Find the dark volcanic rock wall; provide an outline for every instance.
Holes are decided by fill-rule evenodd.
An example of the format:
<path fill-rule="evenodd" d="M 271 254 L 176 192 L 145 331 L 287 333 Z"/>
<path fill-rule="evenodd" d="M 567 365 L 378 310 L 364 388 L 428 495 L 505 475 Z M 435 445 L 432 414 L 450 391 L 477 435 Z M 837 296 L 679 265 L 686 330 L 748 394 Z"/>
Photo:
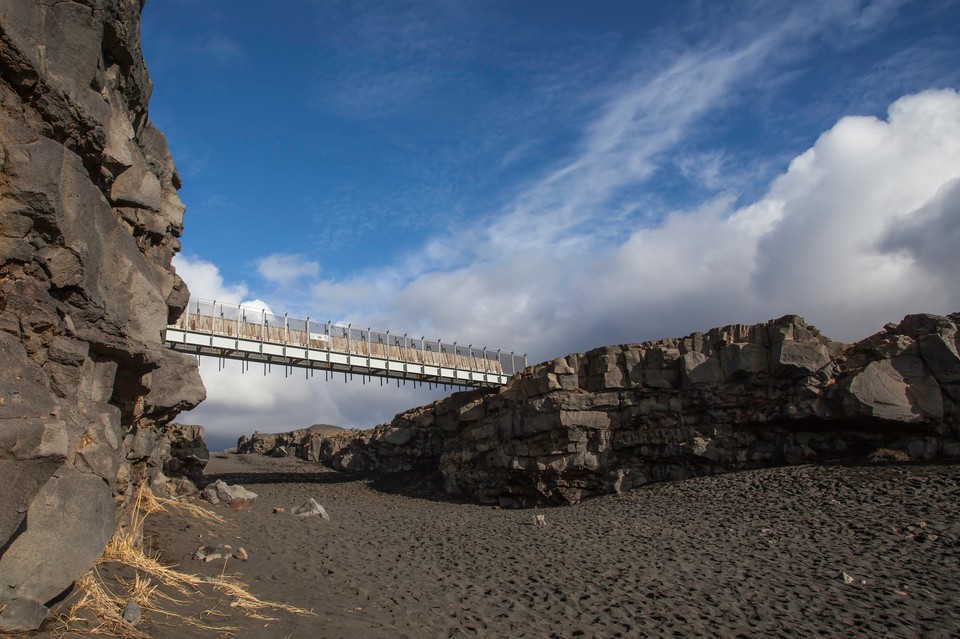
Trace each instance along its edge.
<path fill-rule="evenodd" d="M 531 367 L 498 390 L 463 393 L 405 413 L 336 451 L 327 461 L 336 467 L 392 471 L 433 465 L 443 473 L 447 489 L 484 502 L 513 506 L 576 502 L 586 496 L 617 492 L 647 483 L 763 466 L 831 460 L 865 461 L 871 458 L 923 460 L 960 457 L 960 358 L 958 352 L 960 313 L 949 316 L 913 315 L 852 346 L 832 342 L 796 315 L 763 324 L 727 326 L 684 338 L 602 348 Z"/>
<path fill-rule="evenodd" d="M 139 47 L 140 0 L 5 0 L 0 3 L 0 485 L 0 629 L 35 628 L 47 611 L 43 606 L 92 566 L 114 529 L 116 513 L 135 482 L 162 470 L 161 447 L 156 444 L 164 425 L 179 412 L 200 403 L 205 393 L 191 357 L 162 349 L 160 335 L 169 319 L 178 316 L 189 295 L 170 263 L 178 248 L 184 208 L 176 193 L 179 183 L 165 140 L 146 117 L 151 86 Z"/>

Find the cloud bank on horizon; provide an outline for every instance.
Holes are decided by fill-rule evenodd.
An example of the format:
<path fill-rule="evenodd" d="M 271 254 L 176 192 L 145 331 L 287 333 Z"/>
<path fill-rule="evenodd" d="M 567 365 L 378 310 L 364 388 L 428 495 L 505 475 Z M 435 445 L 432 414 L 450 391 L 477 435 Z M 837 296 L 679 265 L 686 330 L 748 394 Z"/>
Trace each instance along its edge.
<path fill-rule="evenodd" d="M 567 84 L 584 79 L 576 68 L 565 83 L 563 69 L 551 69 L 548 55 L 539 62 L 533 94 L 551 84 L 572 106 L 563 138 L 546 145 L 541 128 L 517 134 L 489 170 L 520 174 L 506 189 L 462 206 L 449 197 L 450 221 L 429 213 L 429 227 L 417 229 L 382 218 L 357 236 L 396 237 L 401 249 L 345 267 L 309 241 L 244 246 L 242 267 L 208 254 L 197 237 L 174 262 L 196 297 L 241 302 L 381 327 L 529 352 L 532 362 L 598 346 L 681 335 L 723 324 L 760 322 L 789 313 L 801 314 L 835 340 L 857 340 L 910 312 L 960 311 L 960 97 L 956 92 L 958 45 L 944 43 L 931 25 L 896 30 L 906 14 L 937 13 L 923 2 L 831 2 L 761 11 L 760 7 L 711 16 L 715 25 L 688 41 L 690 26 L 671 29 L 668 23 L 649 33 L 658 49 L 632 49 L 573 98 Z M 286 429 L 318 422 L 370 427 L 400 410 L 441 396 L 425 391 L 304 379 L 302 375 L 220 373 L 209 363 L 200 367 L 210 399 L 182 420 L 202 423 L 218 433 Z M 873 57 L 840 87 L 825 78 L 843 57 Z M 334 95 L 320 112 L 336 113 L 364 92 Z M 373 103 L 361 117 L 397 119 L 402 99 L 383 115 Z M 603 40 L 579 53 L 587 60 L 605 55 L 610 44 Z M 422 81 L 442 82 L 432 75 L 430 55 L 417 69 Z M 426 90 L 400 81 L 414 70 L 400 66 L 395 80 L 414 93 Z M 494 112 L 506 98 L 497 96 L 486 107 Z M 177 137 L 162 123 L 176 155 Z M 474 159 L 451 166 L 456 174 Z M 339 78 L 329 86 L 347 91 Z M 336 229 L 325 237 L 349 237 Z M 422 47 L 449 47 L 428 41 Z"/>

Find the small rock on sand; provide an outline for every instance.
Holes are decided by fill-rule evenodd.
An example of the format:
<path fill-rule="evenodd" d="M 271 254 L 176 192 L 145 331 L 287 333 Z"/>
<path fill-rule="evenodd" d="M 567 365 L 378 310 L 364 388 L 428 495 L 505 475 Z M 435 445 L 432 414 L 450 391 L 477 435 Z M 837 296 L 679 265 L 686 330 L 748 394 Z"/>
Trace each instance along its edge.
<path fill-rule="evenodd" d="M 310 498 L 302 505 L 292 510 L 292 514 L 302 518 L 317 516 L 319 516 L 326 521 L 330 521 L 330 517 L 323 507 L 315 499 Z"/>
<path fill-rule="evenodd" d="M 128 601 L 126 604 L 121 614 L 122 618 L 130 624 L 130 625 L 135 626 L 139 624 L 141 620 L 141 611 L 139 605 L 134 601 Z"/>

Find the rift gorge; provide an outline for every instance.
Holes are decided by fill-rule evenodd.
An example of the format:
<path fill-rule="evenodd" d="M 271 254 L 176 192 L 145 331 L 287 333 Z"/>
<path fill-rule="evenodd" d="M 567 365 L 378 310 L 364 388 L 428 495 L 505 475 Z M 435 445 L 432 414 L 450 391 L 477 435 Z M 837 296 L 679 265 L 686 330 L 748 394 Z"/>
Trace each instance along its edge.
<path fill-rule="evenodd" d="M 519 351 L 404 335 L 198 304 L 172 264 L 185 226 L 182 182 L 164 137 L 148 116 L 151 87 L 140 45 L 141 1 L 0 1 L 0 480 L 0 633 L 29 636 L 208 637 L 320 637 L 955 636 L 960 628 L 960 466 L 960 313 L 878 317 L 874 332 L 850 344 L 834 341 L 797 314 L 636 343 L 606 345 L 533 364 Z M 200 357 L 238 359 L 241 366 L 290 367 L 361 384 L 376 379 L 450 389 L 443 398 L 363 429 L 320 424 L 289 430 L 266 424 L 225 453 L 208 451 L 202 426 L 176 422 L 207 396 L 197 368 Z"/>

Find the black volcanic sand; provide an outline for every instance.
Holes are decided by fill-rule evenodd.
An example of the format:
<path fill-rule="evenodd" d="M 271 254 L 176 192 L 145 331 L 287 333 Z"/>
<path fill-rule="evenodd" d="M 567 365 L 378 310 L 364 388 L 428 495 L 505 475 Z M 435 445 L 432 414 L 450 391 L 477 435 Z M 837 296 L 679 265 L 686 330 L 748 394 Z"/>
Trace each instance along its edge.
<path fill-rule="evenodd" d="M 960 634 L 960 466 L 800 467 L 745 472 L 649 486 L 624 495 L 594 499 L 573 507 L 516 511 L 391 494 L 373 489 L 374 481 L 322 470 L 318 465 L 291 459 L 216 454 L 207 468 L 208 475 L 243 485 L 260 495 L 253 512 L 214 507 L 229 523 L 211 536 L 206 525 L 157 514 L 148 523 L 148 540 L 186 571 L 209 574 L 238 573 L 257 595 L 314 610 L 317 616 L 299 617 L 279 612 L 275 621 L 248 620 L 214 594 L 191 604 L 193 611 L 216 609 L 204 619 L 214 625 L 232 625 L 237 636 L 270 638 L 361 637 L 752 637 L 845 636 L 952 637 Z M 244 546 L 251 560 L 203 563 L 189 558 L 200 542 Z M 155 614 L 140 627 L 160 639 L 211 635 L 176 625 L 155 624 Z M 294 518 L 289 511 L 312 496 L 325 507 L 333 521 Z M 532 525 L 535 514 L 545 515 L 546 527 Z"/>

